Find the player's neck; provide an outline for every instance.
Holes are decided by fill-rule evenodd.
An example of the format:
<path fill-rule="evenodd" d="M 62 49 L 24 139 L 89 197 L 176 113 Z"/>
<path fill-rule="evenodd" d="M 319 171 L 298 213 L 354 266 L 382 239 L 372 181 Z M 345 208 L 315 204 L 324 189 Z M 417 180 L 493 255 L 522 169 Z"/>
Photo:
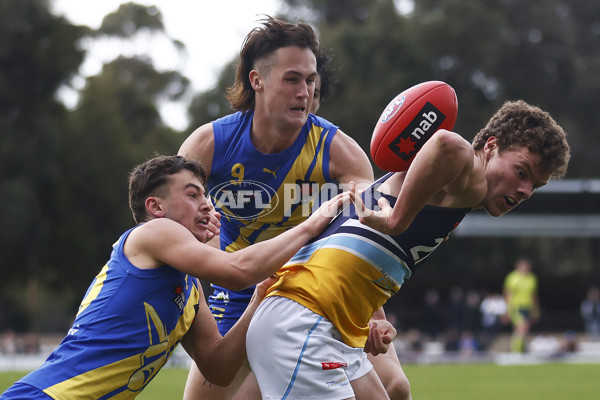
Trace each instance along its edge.
<path fill-rule="evenodd" d="M 254 146 L 261 154 L 275 154 L 280 153 L 287 149 L 294 143 L 300 132 L 300 128 L 294 133 L 290 133 L 290 130 L 285 130 L 272 124 L 258 123 L 260 122 L 255 120 L 252 125 L 251 134 L 251 139 Z"/>

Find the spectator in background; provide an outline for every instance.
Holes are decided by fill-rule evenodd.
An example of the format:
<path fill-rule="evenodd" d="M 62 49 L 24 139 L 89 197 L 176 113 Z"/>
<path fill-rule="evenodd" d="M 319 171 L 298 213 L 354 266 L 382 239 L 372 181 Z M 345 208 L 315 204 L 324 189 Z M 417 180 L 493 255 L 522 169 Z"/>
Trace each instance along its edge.
<path fill-rule="evenodd" d="M 423 333 L 427 335 L 428 339 L 435 340 L 441 332 L 443 328 L 443 314 L 439 300 L 440 299 L 439 292 L 435 289 L 430 289 L 425 293 L 423 310 L 422 313 L 423 321 L 422 325 Z"/>
<path fill-rule="evenodd" d="M 511 352 L 524 353 L 526 350 L 525 341 L 532 324 L 538 320 L 540 312 L 537 292 L 538 284 L 536 276 L 532 272 L 532 265 L 530 260 L 525 258 L 520 258 L 516 261 L 514 270 L 507 275 L 504 282 L 504 297 L 507 304 L 508 314 L 513 326 L 513 332 L 511 337 L 510 348 Z"/>
<path fill-rule="evenodd" d="M 468 290 L 465 301 L 465 307 L 463 319 L 463 331 L 471 331 L 473 335 L 477 338 L 481 330 L 481 312 L 480 310 L 481 296 L 479 292 L 475 290 Z"/>
<path fill-rule="evenodd" d="M 600 337 L 600 290 L 596 287 L 589 287 L 586 298 L 582 301 L 581 305 L 580 312 L 585 324 L 586 333 L 591 340 L 598 340 Z"/>
<path fill-rule="evenodd" d="M 458 336 L 462 332 L 463 328 L 465 312 L 466 309 L 464 292 L 461 287 L 456 286 L 451 289 L 449 295 L 448 317 L 446 329 L 449 330 L 455 330 Z"/>
<path fill-rule="evenodd" d="M 484 349 L 489 348 L 495 338 L 502 323 L 502 318 L 507 312 L 507 306 L 502 296 L 498 293 L 488 293 L 484 298 L 480 305 L 481 319 L 481 323 L 483 330 L 481 340 L 481 344 Z"/>

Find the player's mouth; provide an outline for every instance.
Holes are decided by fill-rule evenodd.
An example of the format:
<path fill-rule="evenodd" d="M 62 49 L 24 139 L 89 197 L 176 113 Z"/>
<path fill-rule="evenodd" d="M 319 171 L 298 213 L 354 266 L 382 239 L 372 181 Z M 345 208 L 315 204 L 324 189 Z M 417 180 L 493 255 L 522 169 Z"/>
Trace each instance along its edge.
<path fill-rule="evenodd" d="M 305 112 L 307 108 L 303 106 L 299 107 L 292 107 L 291 110 L 295 112 L 303 113 Z"/>
<path fill-rule="evenodd" d="M 519 203 L 512 197 L 505 197 L 505 201 L 506 205 L 510 208 L 514 207 Z"/>
<path fill-rule="evenodd" d="M 207 217 L 205 218 L 199 219 L 197 222 L 197 224 L 201 225 L 205 227 L 207 226 L 209 222 L 209 218 Z"/>

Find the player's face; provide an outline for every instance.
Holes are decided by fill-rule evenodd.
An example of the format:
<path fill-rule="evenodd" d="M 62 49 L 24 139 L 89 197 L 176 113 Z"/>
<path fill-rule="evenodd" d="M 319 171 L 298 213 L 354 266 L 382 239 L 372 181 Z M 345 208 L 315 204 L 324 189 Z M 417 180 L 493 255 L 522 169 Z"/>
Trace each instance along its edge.
<path fill-rule="evenodd" d="M 513 209 L 521 202 L 530 198 L 534 190 L 546 184 L 550 180 L 550 175 L 542 173 L 539 169 L 538 164 L 539 156 L 532 153 L 525 147 L 517 147 L 499 152 L 494 138 L 491 138 L 485 146 L 485 151 L 487 162 L 485 167 L 488 190 L 482 206 L 491 216 L 499 216 Z"/>
<path fill-rule="evenodd" d="M 297 131 L 306 123 L 313 99 L 316 77 L 317 77 L 315 56 L 310 49 L 302 49 L 294 46 L 280 48 L 270 57 L 271 67 L 267 75 L 262 77 L 262 86 L 257 93 L 256 113 L 262 112 L 266 115 L 273 125 L 281 129 Z"/>
<path fill-rule="evenodd" d="M 208 233 L 207 225 L 212 207 L 205 195 L 205 190 L 203 185 L 195 175 L 191 171 L 183 170 L 170 177 L 168 194 L 162 199 L 161 204 L 166 217 L 178 222 L 187 228 L 200 242 L 206 242 Z"/>

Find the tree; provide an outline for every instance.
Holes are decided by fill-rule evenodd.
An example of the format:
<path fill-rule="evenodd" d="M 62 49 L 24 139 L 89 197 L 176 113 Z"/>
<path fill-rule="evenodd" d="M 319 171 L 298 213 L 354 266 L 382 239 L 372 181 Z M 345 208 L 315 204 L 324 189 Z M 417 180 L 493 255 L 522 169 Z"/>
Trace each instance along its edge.
<path fill-rule="evenodd" d="M 59 158 L 60 150 L 60 136 L 65 129 L 65 107 L 55 99 L 55 91 L 74 75 L 83 59 L 85 53 L 77 47 L 78 41 L 89 31 L 85 28 L 72 25 L 63 18 L 53 16 L 48 10 L 47 0 L 7 0 L 0 3 L 0 96 L 0 130 L 2 137 L 0 144 L 0 193 L 4 206 L 0 212 L 3 227 L 0 231 L 0 264 L 3 270 L 3 278 L 0 284 L 0 301 L 9 304 L 6 295 L 10 286 L 26 291 L 28 286 L 36 288 L 36 280 L 42 279 L 47 272 L 44 267 L 44 255 L 48 250 L 48 240 L 55 222 L 48 211 L 55 203 L 52 192 L 60 178 Z M 1 307 L 0 320 L 14 320 L 19 309 L 25 305 L 21 302 L 9 303 L 14 307 Z"/>
<path fill-rule="evenodd" d="M 16 331 L 63 330 L 90 281 L 106 260 L 107 252 L 118 235 L 133 222 L 127 203 L 127 176 L 132 167 L 157 153 L 174 154 L 182 139 L 162 122 L 158 109 L 161 102 L 180 98 L 187 91 L 189 80 L 176 71 L 156 71 L 151 61 L 141 55 L 119 58 L 107 64 L 99 75 L 89 79 L 76 108 L 70 112 L 56 97 L 57 90 L 75 76 L 86 53 L 79 45 L 82 40 L 110 35 L 125 38 L 147 31 L 159 32 L 164 28 L 157 8 L 127 4 L 106 17 L 99 31 L 73 25 L 63 18 L 50 14 L 47 0 L 9 0 L 0 3 L 0 129 L 3 135 L 0 144 L 0 193 L 3 199 L 0 251 L 3 279 L 0 284 L 0 329 L 9 326 Z"/>
<path fill-rule="evenodd" d="M 544 0 L 535 3 L 512 0 L 501 1 L 487 0 L 475 2 L 467 0 L 451 0 L 442 2 L 434 0 L 413 1 L 411 12 L 402 14 L 391 0 L 345 2 L 341 11 L 340 2 L 329 0 L 285 0 L 292 19 L 301 14 L 317 27 L 323 44 L 334 51 L 341 77 L 337 95 L 323 106 L 323 115 L 338 123 L 366 149 L 376 119 L 389 100 L 402 90 L 424 80 L 444 80 L 456 89 L 459 102 L 459 114 L 455 130 L 470 140 L 504 101 L 520 98 L 537 105 L 550 112 L 568 131 L 573 152 L 568 177 L 595 177 L 600 169 L 600 160 L 592 149 L 600 147 L 600 137 L 590 133 L 590 128 L 600 122 L 595 93 L 600 89 L 600 58 L 597 47 L 600 30 L 600 3 L 590 0 Z"/>

